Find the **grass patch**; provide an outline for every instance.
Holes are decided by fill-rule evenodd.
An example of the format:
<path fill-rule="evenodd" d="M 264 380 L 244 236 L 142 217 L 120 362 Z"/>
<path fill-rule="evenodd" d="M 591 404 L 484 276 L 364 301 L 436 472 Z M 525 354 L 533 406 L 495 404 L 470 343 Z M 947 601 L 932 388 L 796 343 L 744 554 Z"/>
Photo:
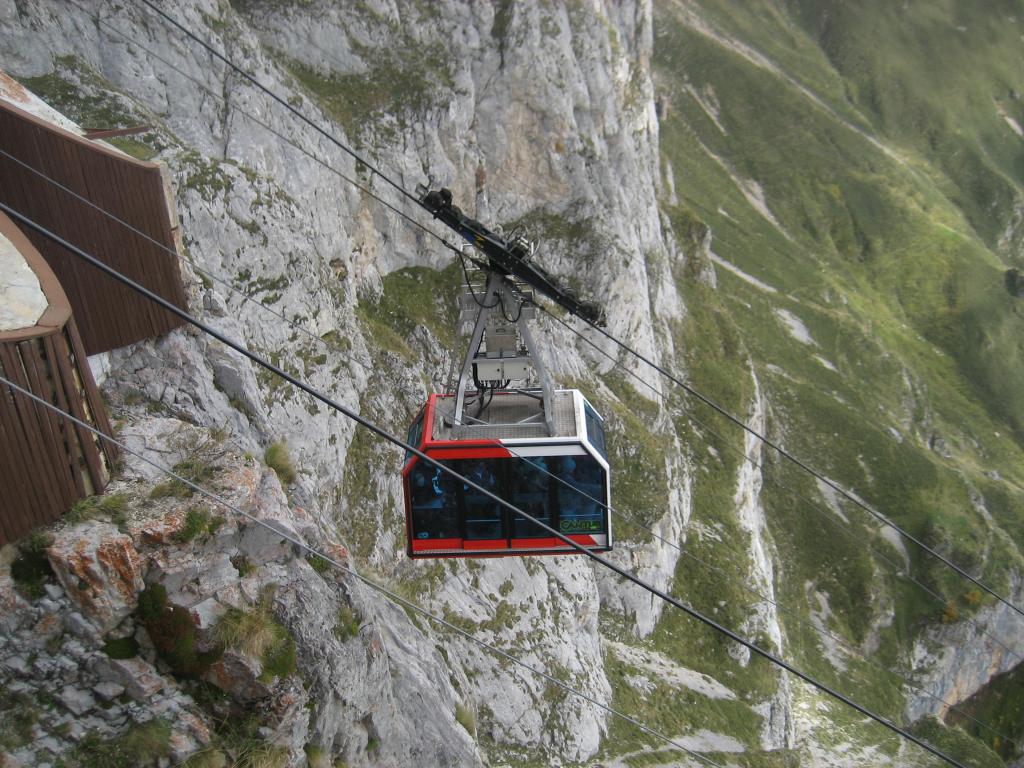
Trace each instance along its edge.
<path fill-rule="evenodd" d="M 143 724 L 133 726 L 119 736 L 109 739 L 105 739 L 94 733 L 87 734 L 74 746 L 69 755 L 70 765 L 79 768 L 130 768 L 134 766 L 151 765 L 156 764 L 158 760 L 168 757 L 171 750 L 170 746 L 171 726 L 165 719 L 155 719 Z"/>
<path fill-rule="evenodd" d="M 382 293 L 377 298 L 361 299 L 355 310 L 364 332 L 374 345 L 406 359 L 414 359 L 415 354 L 407 341 L 418 327 L 426 327 L 447 348 L 454 346 L 457 315 L 457 296 L 460 286 L 461 273 L 457 262 L 440 271 L 424 267 L 407 267 L 384 276 Z"/>
<path fill-rule="evenodd" d="M 347 605 L 342 605 L 339 609 L 335 626 L 333 630 L 334 634 L 340 641 L 344 642 L 357 636 L 361 625 L 361 618 L 353 608 Z"/>
<path fill-rule="evenodd" d="M 460 703 L 456 703 L 455 720 L 475 739 L 477 726 L 475 713 L 470 708 Z"/>
<path fill-rule="evenodd" d="M 292 464 L 286 445 L 282 442 L 275 442 L 267 447 L 264 454 L 264 461 L 267 466 L 276 472 L 281 483 L 286 486 L 292 484 L 296 478 L 296 472 Z"/>
<path fill-rule="evenodd" d="M 200 536 L 211 535 L 223 524 L 225 518 L 218 516 L 212 516 L 209 511 L 199 507 L 190 507 L 187 511 L 181 528 L 173 534 L 174 540 L 180 543 L 188 543 Z"/>
<path fill-rule="evenodd" d="M 322 575 L 331 569 L 331 564 L 329 560 L 317 554 L 311 554 L 306 557 L 307 562 L 315 572 Z"/>
<path fill-rule="evenodd" d="M 283 678 L 293 674 L 296 666 L 296 651 L 294 641 L 286 629 L 274 619 L 270 606 L 270 597 L 265 595 L 253 609 L 246 611 L 232 608 L 227 611 L 217 626 L 216 631 L 219 641 L 226 647 L 261 662 L 263 670 L 260 678 L 260 682 L 269 683 L 276 677 Z"/>
<path fill-rule="evenodd" d="M 214 448 L 215 440 L 212 436 L 190 452 L 190 455 L 173 465 L 172 470 L 184 480 L 203 487 L 216 473 L 221 468 L 216 461 L 222 456 L 222 452 Z M 182 499 L 191 497 L 195 491 L 190 485 L 176 477 L 153 487 L 149 495 L 150 499 L 175 498 Z"/>
<path fill-rule="evenodd" d="M 107 495 L 95 495 L 87 497 L 76 502 L 64 516 L 65 521 L 74 524 L 90 519 L 105 517 L 118 526 L 127 522 L 128 495 L 121 493 L 114 493 Z"/>
<path fill-rule="evenodd" d="M 0 750 L 15 750 L 26 746 L 31 743 L 33 730 L 39 719 L 39 711 L 28 695 L 8 692 L 5 687 L 0 687 Z"/>

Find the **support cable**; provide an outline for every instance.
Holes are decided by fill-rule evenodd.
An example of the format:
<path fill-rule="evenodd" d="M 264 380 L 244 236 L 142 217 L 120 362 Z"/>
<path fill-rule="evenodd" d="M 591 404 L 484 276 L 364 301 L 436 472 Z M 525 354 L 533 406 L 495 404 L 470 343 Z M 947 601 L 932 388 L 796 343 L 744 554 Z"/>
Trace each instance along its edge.
<path fill-rule="evenodd" d="M 1023 617 L 1024 611 L 948 558 L 941 554 L 870 506 L 823 475 L 770 439 L 748 425 L 741 419 L 733 415 L 709 397 L 704 395 L 664 368 L 599 326 L 593 320 L 571 313 L 621 348 L 647 365 L 799 467 L 925 551 Z M 364 159 L 331 133 L 306 116 L 243 69 L 169 15 L 155 6 L 151 0 L 141 0 L 144 4 L 165 21 L 281 105 L 301 121 L 311 127 L 333 144 L 352 157 L 420 207 L 424 207 L 419 199 L 378 168 Z"/>
<path fill-rule="evenodd" d="M 344 351 L 289 319 L 281 313 L 256 300 L 226 280 L 198 266 L 194 258 L 181 254 L 39 170 L 15 157 L 0 147 L 0 154 L 122 226 L 170 255 L 186 259 L 190 265 L 202 274 L 220 283 L 257 307 L 266 310 L 292 328 L 305 334 L 335 351 Z M 530 462 L 536 469 L 567 488 L 622 518 L 639 530 L 645 531 L 664 544 L 673 548 L 707 568 L 725 574 L 724 569 L 700 558 L 675 542 L 662 536 L 639 520 L 634 513 L 620 508 L 614 508 L 537 464 L 509 447 L 509 452 L 518 459 Z M 858 649 L 843 638 L 827 629 L 819 630 L 851 652 L 881 670 L 900 677 L 908 685 L 955 711 L 959 711 L 954 705 L 864 656 Z M 809 623 L 792 610 L 750 587 L 741 585 L 745 590 L 791 616 L 806 627 Z M 1014 741 L 993 730 L 967 713 L 962 714 L 1006 741 Z M 459 254 L 467 284 L 472 292 L 464 257 Z M 474 299 L 479 306 L 488 308 L 498 305 L 485 305 L 474 295 Z M 368 370 L 370 366 L 355 358 L 350 358 Z M 559 319 L 571 331 L 579 333 Z M 475 429 L 475 425 L 466 425 L 470 430 Z M 614 358 L 610 358 L 616 365 L 620 365 Z M 608 354 L 597 347 L 604 355 Z"/>
<path fill-rule="evenodd" d="M 810 685 L 957 768 L 968 768 L 960 762 L 883 716 L 876 713 L 700 612 L 606 558 L 573 540 L 551 526 L 510 503 L 474 481 L 464 476 L 344 405 L 336 401 L 193 316 L 136 282 L 1 201 L 0 209 L 18 221 L 58 244 L 114 279 L 148 298 L 168 311 L 331 408 L 338 411 L 389 442 L 492 500 L 598 564 L 606 568 L 775 665 L 789 672 Z"/>
<path fill-rule="evenodd" d="M 6 385 L 14 392 L 29 399 L 90 432 L 205 497 L 211 501 L 263 528 L 309 555 L 316 556 L 338 570 L 353 577 L 399 606 L 412 610 L 440 626 L 455 633 L 536 676 L 634 726 L 643 732 L 715 768 L 724 768 L 721 764 L 687 747 L 620 710 L 598 700 L 589 694 L 574 688 L 541 669 L 532 666 L 507 652 L 482 640 L 465 630 L 377 583 L 328 554 L 281 530 L 163 465 L 150 459 L 119 441 L 0 375 L 0 384 Z"/>
<path fill-rule="evenodd" d="M 312 128 L 324 138 L 365 167 L 419 207 L 423 207 L 420 200 L 391 177 L 372 164 L 316 122 L 307 117 L 285 99 L 274 92 L 207 42 L 196 35 L 174 18 L 158 7 L 150 0 L 140 0 L 144 5 L 181 33 L 200 46 L 238 75 L 263 92 L 299 120 Z"/>
<path fill-rule="evenodd" d="M 413 226 L 425 232 L 458 255 L 469 291 L 473 292 L 466 265 L 466 258 L 462 250 L 379 196 L 364 185 L 339 171 L 257 117 L 231 102 L 230 97 L 215 92 L 198 79 L 176 68 L 168 61 L 112 26 L 101 18 L 97 21 L 118 36 L 145 51 L 153 58 L 160 61 L 210 95 L 223 101 L 245 117 L 274 135 L 329 171 L 366 194 Z M 0 154 L 105 215 L 162 250 L 187 261 L 194 269 L 255 306 L 270 313 L 299 332 L 335 351 L 344 352 L 340 348 L 290 320 L 285 315 L 255 299 L 226 279 L 199 265 L 196 259 L 186 254 L 179 253 L 59 182 L 0 148 Z M 538 467 L 540 471 L 579 494 L 593 501 L 610 512 L 623 518 L 631 525 L 648 533 L 658 540 L 708 569 L 724 574 L 724 569 L 698 557 L 691 552 L 649 528 L 632 513 L 622 509 L 615 509 L 550 472 Z M 827 636 L 864 661 L 880 670 L 899 678 L 909 686 L 954 711 L 959 712 L 956 706 L 899 674 L 868 658 L 847 640 L 825 628 L 812 627 L 815 631 Z M 794 611 L 749 586 L 741 585 L 744 590 L 784 612 L 806 627 L 810 624 Z M 880 557 L 894 567 L 899 575 L 908 578 L 943 603 L 947 600 L 899 571 L 899 565 L 872 549 Z M 999 733 L 964 711 L 963 715 L 1005 741 L 1014 742 L 1011 738 Z M 1019 655 L 980 626 L 975 626 L 1014 657 L 1020 659 Z M 592 345 L 591 341 L 556 316 L 551 315 L 560 323 Z M 355 357 L 347 358 L 369 371 L 372 367 Z M 473 297 L 477 306 L 498 306 L 483 304 L 474 293 Z M 658 391 L 641 378 L 636 378 L 661 396 Z M 510 450 L 513 456 L 526 461 L 531 460 Z M 742 455 L 759 467 L 756 461 L 744 454 Z M 606 352 L 595 345 L 596 350 L 607 356 Z M 705 424 L 692 417 L 701 426 L 707 428 Z M 608 356 L 616 365 L 621 366 L 619 362 Z M 470 258 L 475 265 L 481 266 L 479 262 Z"/>
<path fill-rule="evenodd" d="M 892 529 L 946 565 L 1019 615 L 1024 618 L 1024 610 L 1002 596 L 979 579 L 974 577 L 961 567 L 895 523 L 853 494 L 844 489 L 836 483 L 739 418 L 645 355 L 614 336 L 593 322 L 578 315 L 574 315 L 624 351 L 636 358 L 737 426 L 813 477 L 830 488 L 886 526 Z M 542 306 L 542 310 L 554 317 L 553 313 Z"/>
<path fill-rule="evenodd" d="M 914 585 L 942 606 L 948 605 L 949 599 L 931 588 L 912 575 L 909 570 L 869 544 L 865 544 L 857 539 L 855 534 L 846 527 L 842 526 L 837 519 L 820 508 L 819 503 L 798 491 L 783 485 L 784 489 L 796 499 L 805 503 L 841 534 L 856 544 L 864 544 L 872 554 L 890 567 L 895 575 Z M 558 323 L 585 342 L 634 379 L 660 397 L 665 397 L 660 391 L 599 346 L 593 340 L 541 305 L 537 305 Z M 720 440 L 727 449 L 763 472 L 764 468 L 763 464 L 740 448 L 733 446 L 718 432 L 705 422 L 691 413 L 687 413 L 686 417 L 689 421 Z M 1020 661 L 1024 661 L 1024 657 L 991 631 L 987 629 L 972 615 L 964 619 L 973 626 L 977 631 L 991 640 L 1009 655 Z"/>

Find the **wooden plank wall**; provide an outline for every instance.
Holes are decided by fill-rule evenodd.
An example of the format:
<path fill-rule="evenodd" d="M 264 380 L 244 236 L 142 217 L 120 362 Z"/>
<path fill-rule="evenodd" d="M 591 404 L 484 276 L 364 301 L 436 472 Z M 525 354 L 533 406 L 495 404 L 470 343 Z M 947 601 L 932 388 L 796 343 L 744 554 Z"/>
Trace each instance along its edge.
<path fill-rule="evenodd" d="M 109 471 L 117 457 L 116 447 L 94 434 L 6 387 L 0 387 L 0 486 L 3 490 L 0 519 L 0 546 L 19 539 L 34 528 L 55 521 L 78 500 L 103 490 L 109 480 Z M 69 317 L 66 324 L 48 333 L 19 341 L 0 341 L 0 370 L 4 377 L 107 434 L 112 435 L 111 426 L 90 370 L 74 319 Z"/>
<path fill-rule="evenodd" d="M 111 213 L 176 253 L 173 203 L 167 199 L 159 165 L 133 159 L 103 145 L 77 136 L 0 100 L 0 148 Z M 177 258 L 22 166 L 0 154 L 0 200 L 178 306 L 187 307 Z M 52 268 L 68 296 L 87 355 L 91 355 L 165 333 L 182 324 L 181 320 L 25 226 L 21 227 Z"/>

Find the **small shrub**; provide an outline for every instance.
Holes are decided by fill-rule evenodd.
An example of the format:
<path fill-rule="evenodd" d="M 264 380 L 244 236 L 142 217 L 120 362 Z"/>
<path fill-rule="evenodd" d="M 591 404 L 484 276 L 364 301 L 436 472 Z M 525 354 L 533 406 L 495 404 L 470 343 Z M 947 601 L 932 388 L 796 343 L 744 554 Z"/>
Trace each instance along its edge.
<path fill-rule="evenodd" d="M 288 453 L 287 448 L 283 442 L 276 442 L 267 447 L 264 456 L 264 461 L 266 465 L 277 473 L 279 479 L 283 485 L 288 485 L 294 482 L 296 473 Z"/>
<path fill-rule="evenodd" d="M 200 678 L 222 654 L 223 649 L 219 647 L 207 652 L 196 652 L 195 647 L 195 626 L 187 610 L 167 603 L 166 589 L 161 585 L 156 584 L 149 587 L 140 594 L 137 611 L 138 616 L 147 630 L 159 655 L 168 663 L 175 675 L 187 678 Z"/>
<path fill-rule="evenodd" d="M 197 507 L 193 507 L 187 510 L 185 519 L 182 528 L 174 533 L 173 538 L 180 543 L 186 543 L 191 541 L 201 534 L 207 533 L 211 521 L 209 513 L 205 510 Z"/>
<path fill-rule="evenodd" d="M 954 623 L 959 620 L 960 616 L 959 610 L 955 602 L 951 601 L 947 602 L 944 608 L 941 618 L 942 623 L 947 624 Z"/>
<path fill-rule="evenodd" d="M 18 548 L 22 555 L 40 555 L 45 556 L 48 548 L 54 544 L 54 538 L 51 532 L 38 528 L 28 533 L 18 544 Z"/>
<path fill-rule="evenodd" d="M 133 658 L 138 655 L 138 644 L 133 636 L 123 638 L 110 640 L 106 642 L 103 648 L 104 653 L 109 657 L 115 659 L 124 659 Z"/>
<path fill-rule="evenodd" d="M 981 592 L 978 588 L 973 588 L 963 595 L 963 599 L 966 604 L 973 607 L 978 605 L 981 603 L 983 596 Z"/>
<path fill-rule="evenodd" d="M 331 564 L 327 559 L 315 554 L 310 554 L 306 559 L 310 566 L 319 574 L 323 574 L 329 569 Z"/>
<path fill-rule="evenodd" d="M 47 548 L 53 544 L 53 536 L 47 530 L 35 529 L 18 543 L 19 556 L 11 563 L 10 572 L 19 593 L 29 600 L 37 600 L 45 595 L 44 585 L 55 577 L 46 553 Z"/>
<path fill-rule="evenodd" d="M 472 710 L 460 703 L 456 703 L 455 717 L 458 723 L 464 727 L 471 736 L 476 737 L 476 717 Z"/>
<path fill-rule="evenodd" d="M 244 555 L 236 555 L 229 560 L 238 572 L 240 577 L 243 578 L 250 574 L 255 568 L 251 561 Z"/>
<path fill-rule="evenodd" d="M 340 641 L 344 642 L 358 635 L 361 624 L 361 619 L 351 607 L 346 605 L 342 605 L 339 610 L 336 624 L 333 631 L 335 635 Z"/>

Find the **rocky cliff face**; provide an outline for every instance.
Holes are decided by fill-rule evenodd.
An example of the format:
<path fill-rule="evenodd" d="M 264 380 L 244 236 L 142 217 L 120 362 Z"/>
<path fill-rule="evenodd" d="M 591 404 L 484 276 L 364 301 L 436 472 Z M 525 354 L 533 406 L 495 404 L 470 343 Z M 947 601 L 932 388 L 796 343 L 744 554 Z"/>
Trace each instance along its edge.
<path fill-rule="evenodd" d="M 56 576 L 35 603 L 0 584 L 8 631 L 0 655 L 7 694 L 32 698 L 58 684 L 62 693 L 31 725 L 46 754 L 21 743 L 7 749 L 26 765 L 67 753 L 87 730 L 106 740 L 165 726 L 172 760 L 196 752 L 235 759 L 257 746 L 280 765 L 545 764 L 636 759 L 661 747 L 589 704 L 392 605 L 250 524 L 178 494 L 152 467 L 131 459 L 119 487 L 130 500 L 125 521 L 69 524 L 46 550 Z M 274 91 L 411 189 L 418 183 L 449 186 L 462 208 L 489 223 L 524 227 L 539 243 L 543 265 L 607 308 L 610 332 L 682 375 L 722 376 L 723 396 L 758 429 L 787 430 L 790 411 L 773 378 L 767 387 L 718 304 L 711 231 L 679 207 L 683 177 L 661 145 L 659 121 L 672 104 L 653 87 L 654 9 L 650 2 L 236 2 L 193 0 L 166 9 Z M 212 325 L 381 425 L 401 433 L 428 393 L 440 387 L 451 359 L 458 273 L 447 252 L 344 179 L 355 179 L 400 208 L 404 203 L 387 184 L 138 4 L 0 1 L 0 65 L 80 121 L 149 124 L 153 130 L 127 149 L 157 155 L 172 171 L 185 239 L 191 310 Z M 577 558 L 424 563 L 404 559 L 399 453 L 209 338 L 187 330 L 112 354 L 105 386 L 126 444 L 165 464 L 190 468 L 246 510 L 347 563 L 602 703 L 617 706 L 691 747 L 760 766 L 805 758 L 819 764 L 915 764 L 861 724 L 842 722 L 842 739 L 828 732 L 833 707 Z M 558 325 L 541 318 L 538 334 L 556 380 L 584 388 L 609 419 L 616 505 L 658 536 L 616 518 L 617 562 L 785 654 L 795 631 L 798 652 L 821 669 L 840 669 L 818 634 L 805 638 L 760 595 L 816 611 L 822 627 L 849 632 L 848 615 L 829 616 L 829 579 L 816 586 L 796 565 L 787 589 L 789 535 L 768 519 L 785 501 L 763 495 L 763 455 L 748 437 L 738 461 L 709 426 L 686 422 L 691 406 L 641 364 L 595 337 L 603 357 Z M 979 655 L 977 673 L 943 655 L 950 638 L 936 634 L 924 665 L 949 696 L 967 695 L 996 670 Z M 278 440 L 286 444 L 297 474 L 283 478 L 253 459 Z M 149 629 L 175 622 L 194 647 L 186 666 Z M 269 639 L 257 650 L 229 637 L 231 626 L 262 626 Z M 116 660 L 103 646 L 129 637 L 138 655 Z M 724 575 L 702 571 L 686 552 L 726 566 Z M 743 186 L 772 217 L 760 184 Z M 910 651 L 896 651 L 892 664 L 909 669 Z M 715 92 L 704 90 L 700 102 L 715 113 Z"/>

